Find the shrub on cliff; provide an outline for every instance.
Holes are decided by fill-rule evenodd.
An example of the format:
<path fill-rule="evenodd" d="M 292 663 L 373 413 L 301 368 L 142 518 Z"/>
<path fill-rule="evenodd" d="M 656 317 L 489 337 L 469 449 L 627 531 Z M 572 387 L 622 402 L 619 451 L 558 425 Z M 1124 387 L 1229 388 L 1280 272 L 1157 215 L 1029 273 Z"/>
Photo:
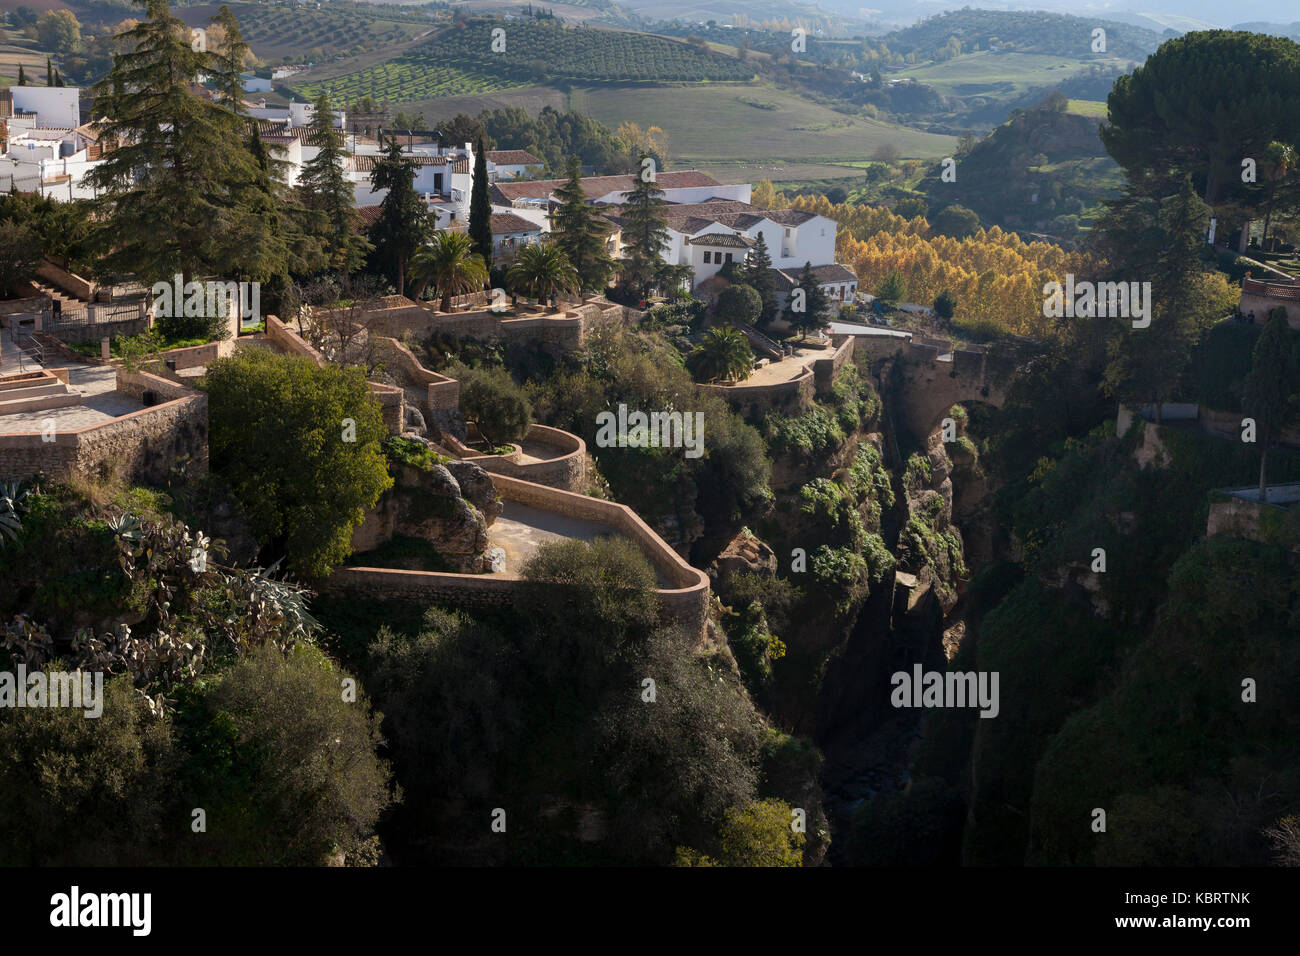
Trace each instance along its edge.
<path fill-rule="evenodd" d="M 460 408 L 468 420 L 474 422 L 485 439 L 494 447 L 505 443 L 518 441 L 526 435 L 532 424 L 532 406 L 524 391 L 504 368 L 471 368 L 461 365 L 451 370 L 449 374 L 460 382 Z"/>
<path fill-rule="evenodd" d="M 224 477 L 243 504 L 265 554 L 275 560 L 284 555 L 288 568 L 313 577 L 325 576 L 349 555 L 352 532 L 391 484 L 382 443 L 385 431 L 379 408 L 359 370 L 327 366 L 321 369 L 305 358 L 250 349 L 212 363 L 203 385 L 209 396 L 211 466 Z"/>

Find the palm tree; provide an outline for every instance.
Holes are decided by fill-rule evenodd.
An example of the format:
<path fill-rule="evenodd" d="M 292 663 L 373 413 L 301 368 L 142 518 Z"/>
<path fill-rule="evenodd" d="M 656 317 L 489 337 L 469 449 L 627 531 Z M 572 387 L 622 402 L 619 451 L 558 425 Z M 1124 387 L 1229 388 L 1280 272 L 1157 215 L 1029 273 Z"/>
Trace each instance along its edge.
<path fill-rule="evenodd" d="M 420 296 L 427 285 L 432 283 L 441 295 L 440 311 L 449 311 L 452 296 L 482 289 L 488 281 L 488 269 L 481 256 L 474 252 L 471 239 L 464 233 L 439 231 L 434 234 L 428 243 L 414 253 L 408 266 L 408 274 L 414 296 Z"/>
<path fill-rule="evenodd" d="M 554 304 L 556 296 L 562 293 L 571 293 L 580 287 L 581 279 L 563 251 L 556 244 L 539 242 L 525 245 L 507 272 L 507 278 L 514 289 L 540 301 L 548 301 Z"/>
<path fill-rule="evenodd" d="M 747 378 L 752 370 L 753 352 L 743 333 L 731 328 L 713 328 L 708 331 L 702 341 L 691 353 L 688 362 L 698 381 L 712 381 L 717 379 L 740 380 Z"/>

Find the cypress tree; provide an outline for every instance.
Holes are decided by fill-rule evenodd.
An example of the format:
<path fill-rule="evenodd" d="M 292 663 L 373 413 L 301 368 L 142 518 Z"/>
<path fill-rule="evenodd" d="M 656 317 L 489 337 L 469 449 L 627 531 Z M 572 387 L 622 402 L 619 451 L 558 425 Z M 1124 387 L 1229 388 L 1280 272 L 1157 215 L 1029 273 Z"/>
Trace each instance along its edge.
<path fill-rule="evenodd" d="M 771 271 L 772 261 L 763 233 L 759 232 L 756 246 L 750 251 L 745 271 L 744 283 L 755 289 L 762 299 L 763 307 L 758 321 L 765 324 L 775 318 L 778 312 L 775 285 L 775 278 Z"/>
<path fill-rule="evenodd" d="M 480 135 L 475 145 L 475 159 L 469 218 L 468 233 L 473 243 L 474 251 L 480 255 L 490 270 L 492 262 L 491 204 L 488 193 L 488 178 L 483 140 Z"/>
<path fill-rule="evenodd" d="M 51 59 L 47 56 L 47 86 L 52 86 L 54 85 Z"/>
<path fill-rule="evenodd" d="M 16 86 L 25 86 L 27 82 L 24 69 L 22 64 L 20 64 Z"/>
<path fill-rule="evenodd" d="M 550 217 L 555 242 L 578 273 L 583 291 L 600 291 L 604 289 L 615 266 L 606 249 L 606 239 L 612 228 L 587 201 L 581 185 L 580 161 L 577 156 L 571 156 L 568 165 L 569 181 L 555 193 L 561 204 Z"/>

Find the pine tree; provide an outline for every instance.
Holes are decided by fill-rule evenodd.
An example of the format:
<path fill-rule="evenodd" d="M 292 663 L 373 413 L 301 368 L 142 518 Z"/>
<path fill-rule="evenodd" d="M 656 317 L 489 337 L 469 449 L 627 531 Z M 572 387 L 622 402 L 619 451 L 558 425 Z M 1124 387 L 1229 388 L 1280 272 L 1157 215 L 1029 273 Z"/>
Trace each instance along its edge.
<path fill-rule="evenodd" d="M 1200 199 L 1188 175 L 1178 193 L 1160 203 L 1154 225 L 1140 218 L 1143 211 L 1150 208 L 1150 203 L 1135 202 L 1126 213 L 1139 218 L 1129 224 L 1129 237 L 1150 233 L 1143 238 L 1143 247 L 1157 250 L 1154 261 L 1145 265 L 1144 274 L 1151 276 L 1150 325 L 1144 328 L 1133 328 L 1129 318 L 1122 318 L 1110 343 L 1105 382 L 1108 391 L 1121 401 L 1153 405 L 1156 422 L 1161 421 L 1161 405 L 1173 396 L 1203 323 L 1216 317 L 1205 315 L 1207 306 L 1195 278 L 1201 270 L 1199 251 L 1208 227 L 1210 208 Z"/>
<path fill-rule="evenodd" d="M 587 201 L 581 185 L 580 159 L 571 155 L 568 166 L 569 181 L 555 193 L 560 204 L 550 218 L 555 243 L 578 273 L 583 291 L 603 291 L 615 266 L 606 249 L 606 239 L 611 230 L 610 226 Z"/>
<path fill-rule="evenodd" d="M 633 189 L 625 194 L 622 216 L 624 221 L 623 238 L 625 253 L 622 265 L 621 285 L 636 298 L 644 300 L 653 288 L 662 265 L 662 252 L 670 239 L 664 209 L 667 205 L 663 191 L 657 186 L 652 173 L 644 172 L 646 157 L 643 153 L 638 167 L 642 172 L 635 176 Z"/>
<path fill-rule="evenodd" d="M 334 124 L 335 114 L 331 111 L 327 94 L 322 94 L 315 103 L 312 118 L 308 128 L 308 141 L 319 148 L 317 155 L 303 163 L 299 179 L 299 195 L 303 206 L 308 212 L 309 232 L 321 241 L 329 269 L 339 272 L 345 288 L 349 287 L 351 275 L 360 269 L 370 244 L 355 233 L 354 190 L 343 169 L 344 151 L 344 135 Z"/>
<path fill-rule="evenodd" d="M 825 323 L 824 315 L 829 305 L 829 300 L 812 270 L 811 263 L 807 261 L 800 274 L 796 287 L 791 293 L 786 313 L 786 318 L 792 328 L 799 331 L 806 337 L 807 332 L 819 329 Z M 803 291 L 802 302 L 797 294 L 798 289 Z"/>
<path fill-rule="evenodd" d="M 237 19 L 227 6 L 223 5 L 210 22 L 219 27 L 223 38 L 220 48 L 212 52 L 214 69 L 210 73 L 212 85 L 223 102 L 232 110 L 242 114 L 244 97 L 242 72 L 250 47 L 244 40 Z"/>
<path fill-rule="evenodd" d="M 395 136 L 380 160 L 376 164 L 370 179 L 375 190 L 387 189 L 387 193 L 381 204 L 380 215 L 371 230 L 370 237 L 375 249 L 374 258 L 393 282 L 400 296 L 404 294 L 406 274 L 411 257 L 426 239 L 429 227 L 427 206 L 414 188 L 415 164 L 410 156 L 403 153 Z"/>
<path fill-rule="evenodd" d="M 474 251 L 479 254 L 490 271 L 492 263 L 491 205 L 488 193 L 488 180 L 485 149 L 482 137 L 478 137 L 475 148 L 475 159 L 468 228 L 468 233 L 473 243 Z"/>
<path fill-rule="evenodd" d="M 746 263 L 744 283 L 755 289 L 762 299 L 763 306 L 759 319 L 759 323 L 766 324 L 775 318 L 778 312 L 778 305 L 775 287 L 775 277 L 772 272 L 772 262 L 764 235 L 760 230 L 758 235 L 756 245 L 751 249 Z"/>
<path fill-rule="evenodd" d="M 210 100 L 190 91 L 200 72 L 215 72 L 221 67 L 213 54 L 191 49 L 188 26 L 171 14 L 166 0 L 149 0 L 146 18 L 120 36 L 127 52 L 115 55 L 112 72 L 94 88 L 97 114 L 105 116 L 104 139 L 121 143 L 88 175 L 88 181 L 98 192 L 98 247 L 105 249 L 100 268 L 135 275 L 146 281 L 180 273 L 186 282 L 197 274 L 227 274 L 239 257 L 242 238 L 233 226 L 242 217 L 243 188 L 253 176 L 253 160 L 246 146 L 244 118 L 224 103 Z"/>

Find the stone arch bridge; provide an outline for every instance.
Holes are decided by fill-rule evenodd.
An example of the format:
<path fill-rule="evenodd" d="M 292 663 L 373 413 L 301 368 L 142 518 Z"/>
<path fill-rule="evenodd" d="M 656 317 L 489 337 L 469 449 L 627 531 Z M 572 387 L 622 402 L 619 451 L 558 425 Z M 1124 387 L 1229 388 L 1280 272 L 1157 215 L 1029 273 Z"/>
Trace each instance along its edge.
<path fill-rule="evenodd" d="M 952 342 L 889 329 L 850 326 L 836 323 L 832 330 L 837 334 L 851 334 L 857 338 L 855 351 L 875 359 L 896 359 L 890 375 L 896 422 L 920 440 L 935 430 L 954 404 L 979 401 L 1001 408 L 1018 364 L 1017 350 L 985 347 L 954 348 Z"/>

